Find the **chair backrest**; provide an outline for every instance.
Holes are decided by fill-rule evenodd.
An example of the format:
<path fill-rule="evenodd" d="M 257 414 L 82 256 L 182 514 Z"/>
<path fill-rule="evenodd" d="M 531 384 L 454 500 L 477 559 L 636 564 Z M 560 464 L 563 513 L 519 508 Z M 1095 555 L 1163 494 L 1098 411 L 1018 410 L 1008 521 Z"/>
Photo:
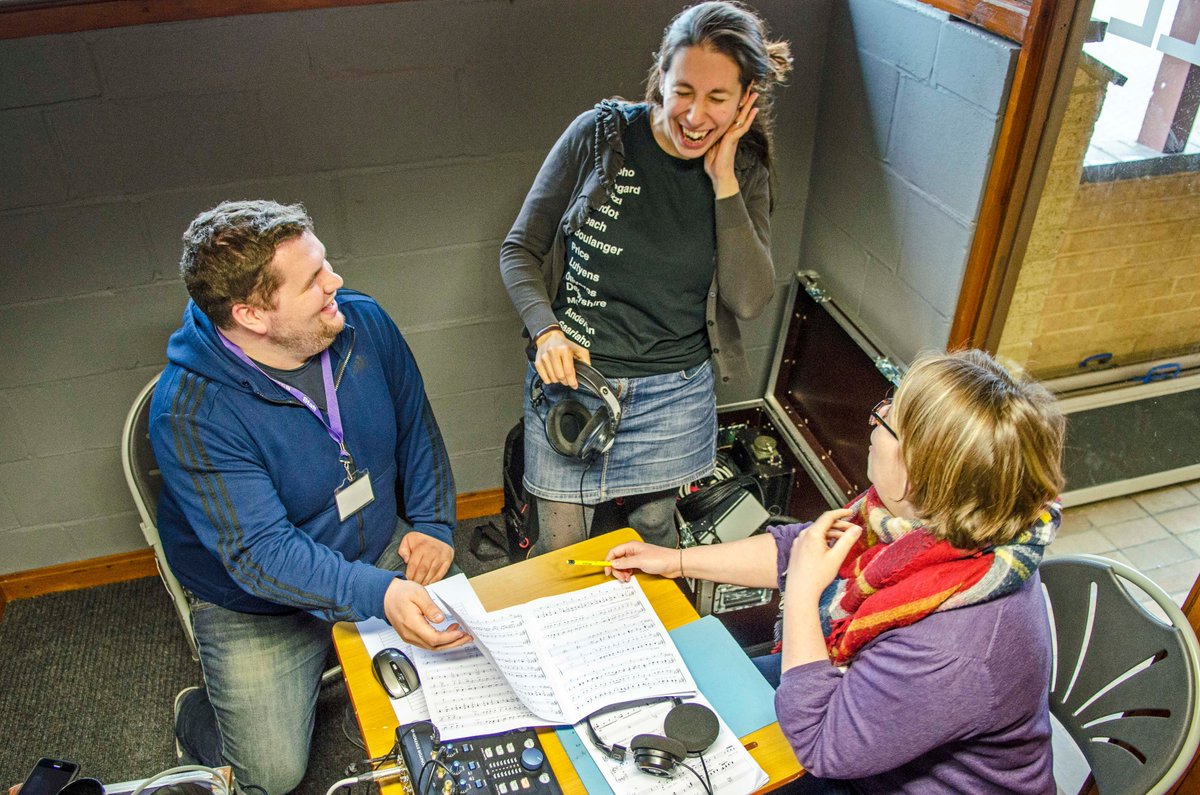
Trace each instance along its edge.
<path fill-rule="evenodd" d="M 185 593 L 170 568 L 163 550 L 156 523 L 158 498 L 162 487 L 162 475 L 155 459 L 149 436 L 149 409 L 155 386 L 161 373 L 151 379 L 135 398 L 124 425 L 121 448 L 122 463 L 127 483 L 141 518 L 141 529 L 147 542 L 153 549 L 159 574 L 171 597 L 193 657 L 197 657 L 196 646 L 190 622 L 190 610 Z"/>
<path fill-rule="evenodd" d="M 1156 795 L 1166 792 L 1185 771 L 1200 741 L 1200 646 L 1185 616 L 1161 588 L 1137 571 L 1116 561 L 1089 555 L 1052 556 L 1040 568 L 1054 639 L 1054 662 L 1050 687 L 1050 710 L 1075 741 L 1087 761 L 1101 795 L 1111 793 Z M 1158 604 L 1172 623 L 1164 623 L 1141 605 L 1128 588 L 1138 588 Z"/>
<path fill-rule="evenodd" d="M 146 534 L 146 541 L 153 545 L 159 541 L 156 526 L 157 502 L 162 486 L 162 476 L 155 459 L 149 436 L 149 406 L 160 374 L 155 375 L 142 389 L 135 399 L 127 417 L 122 437 L 122 460 L 128 485 L 133 496 L 143 523 L 143 533 L 152 532 L 153 536 Z"/>

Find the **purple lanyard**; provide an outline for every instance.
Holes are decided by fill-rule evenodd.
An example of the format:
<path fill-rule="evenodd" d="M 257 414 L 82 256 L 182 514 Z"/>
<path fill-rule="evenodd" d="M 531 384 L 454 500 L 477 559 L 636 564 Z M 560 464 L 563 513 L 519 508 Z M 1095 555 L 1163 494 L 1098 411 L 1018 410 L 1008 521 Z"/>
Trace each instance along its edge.
<path fill-rule="evenodd" d="M 313 414 L 326 430 L 339 449 L 339 459 L 346 471 L 348 477 L 353 478 L 355 468 L 351 457 L 344 443 L 344 434 L 333 376 L 329 348 L 321 352 L 320 358 L 328 417 L 328 422 L 319 408 L 311 398 L 296 388 L 274 378 L 266 372 L 237 345 L 228 339 L 218 330 L 218 335 L 223 345 L 242 361 L 268 378 L 299 401 Z"/>

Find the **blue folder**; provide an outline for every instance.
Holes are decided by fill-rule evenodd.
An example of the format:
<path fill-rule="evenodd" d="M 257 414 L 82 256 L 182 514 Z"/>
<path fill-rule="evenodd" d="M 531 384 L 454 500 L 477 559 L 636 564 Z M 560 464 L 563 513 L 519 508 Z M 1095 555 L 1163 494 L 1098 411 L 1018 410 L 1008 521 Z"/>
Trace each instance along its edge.
<path fill-rule="evenodd" d="M 710 615 L 677 628 L 669 633 L 700 690 L 737 737 L 742 737 L 776 721 L 773 690 L 729 633 L 715 617 Z M 570 726 L 555 730 L 588 794 L 613 792 L 584 747 L 584 742 Z"/>

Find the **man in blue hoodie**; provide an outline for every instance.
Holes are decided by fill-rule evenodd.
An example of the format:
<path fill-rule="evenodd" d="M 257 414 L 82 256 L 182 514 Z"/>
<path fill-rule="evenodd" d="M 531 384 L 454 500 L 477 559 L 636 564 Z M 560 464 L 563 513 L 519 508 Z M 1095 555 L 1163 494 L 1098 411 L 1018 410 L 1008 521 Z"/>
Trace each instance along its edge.
<path fill-rule="evenodd" d="M 230 764 L 238 782 L 274 795 L 295 789 L 306 770 L 320 679 L 331 644 L 330 621 L 385 617 L 405 640 L 428 649 L 448 649 L 470 640 L 457 626 L 437 630 L 443 618 L 423 586 L 442 578 L 453 563 L 455 488 L 445 448 L 413 356 L 392 320 L 372 298 L 342 288 L 303 207 L 266 201 L 226 202 L 196 217 L 185 234 L 181 270 L 191 299 L 168 345 L 168 361 L 151 404 L 151 442 L 164 479 L 157 520 L 168 562 L 189 596 L 206 688 L 183 693 L 176 703 L 176 735 L 182 754 L 204 764 Z"/>

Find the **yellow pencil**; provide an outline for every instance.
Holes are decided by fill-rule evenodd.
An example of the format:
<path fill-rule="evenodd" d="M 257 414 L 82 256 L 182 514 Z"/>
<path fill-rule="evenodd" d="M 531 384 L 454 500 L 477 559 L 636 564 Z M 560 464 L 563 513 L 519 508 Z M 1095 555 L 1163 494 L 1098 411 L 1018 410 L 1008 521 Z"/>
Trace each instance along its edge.
<path fill-rule="evenodd" d="M 596 560 L 583 560 L 569 559 L 566 561 L 568 565 L 587 566 L 607 567 L 612 565 L 610 561 Z"/>

